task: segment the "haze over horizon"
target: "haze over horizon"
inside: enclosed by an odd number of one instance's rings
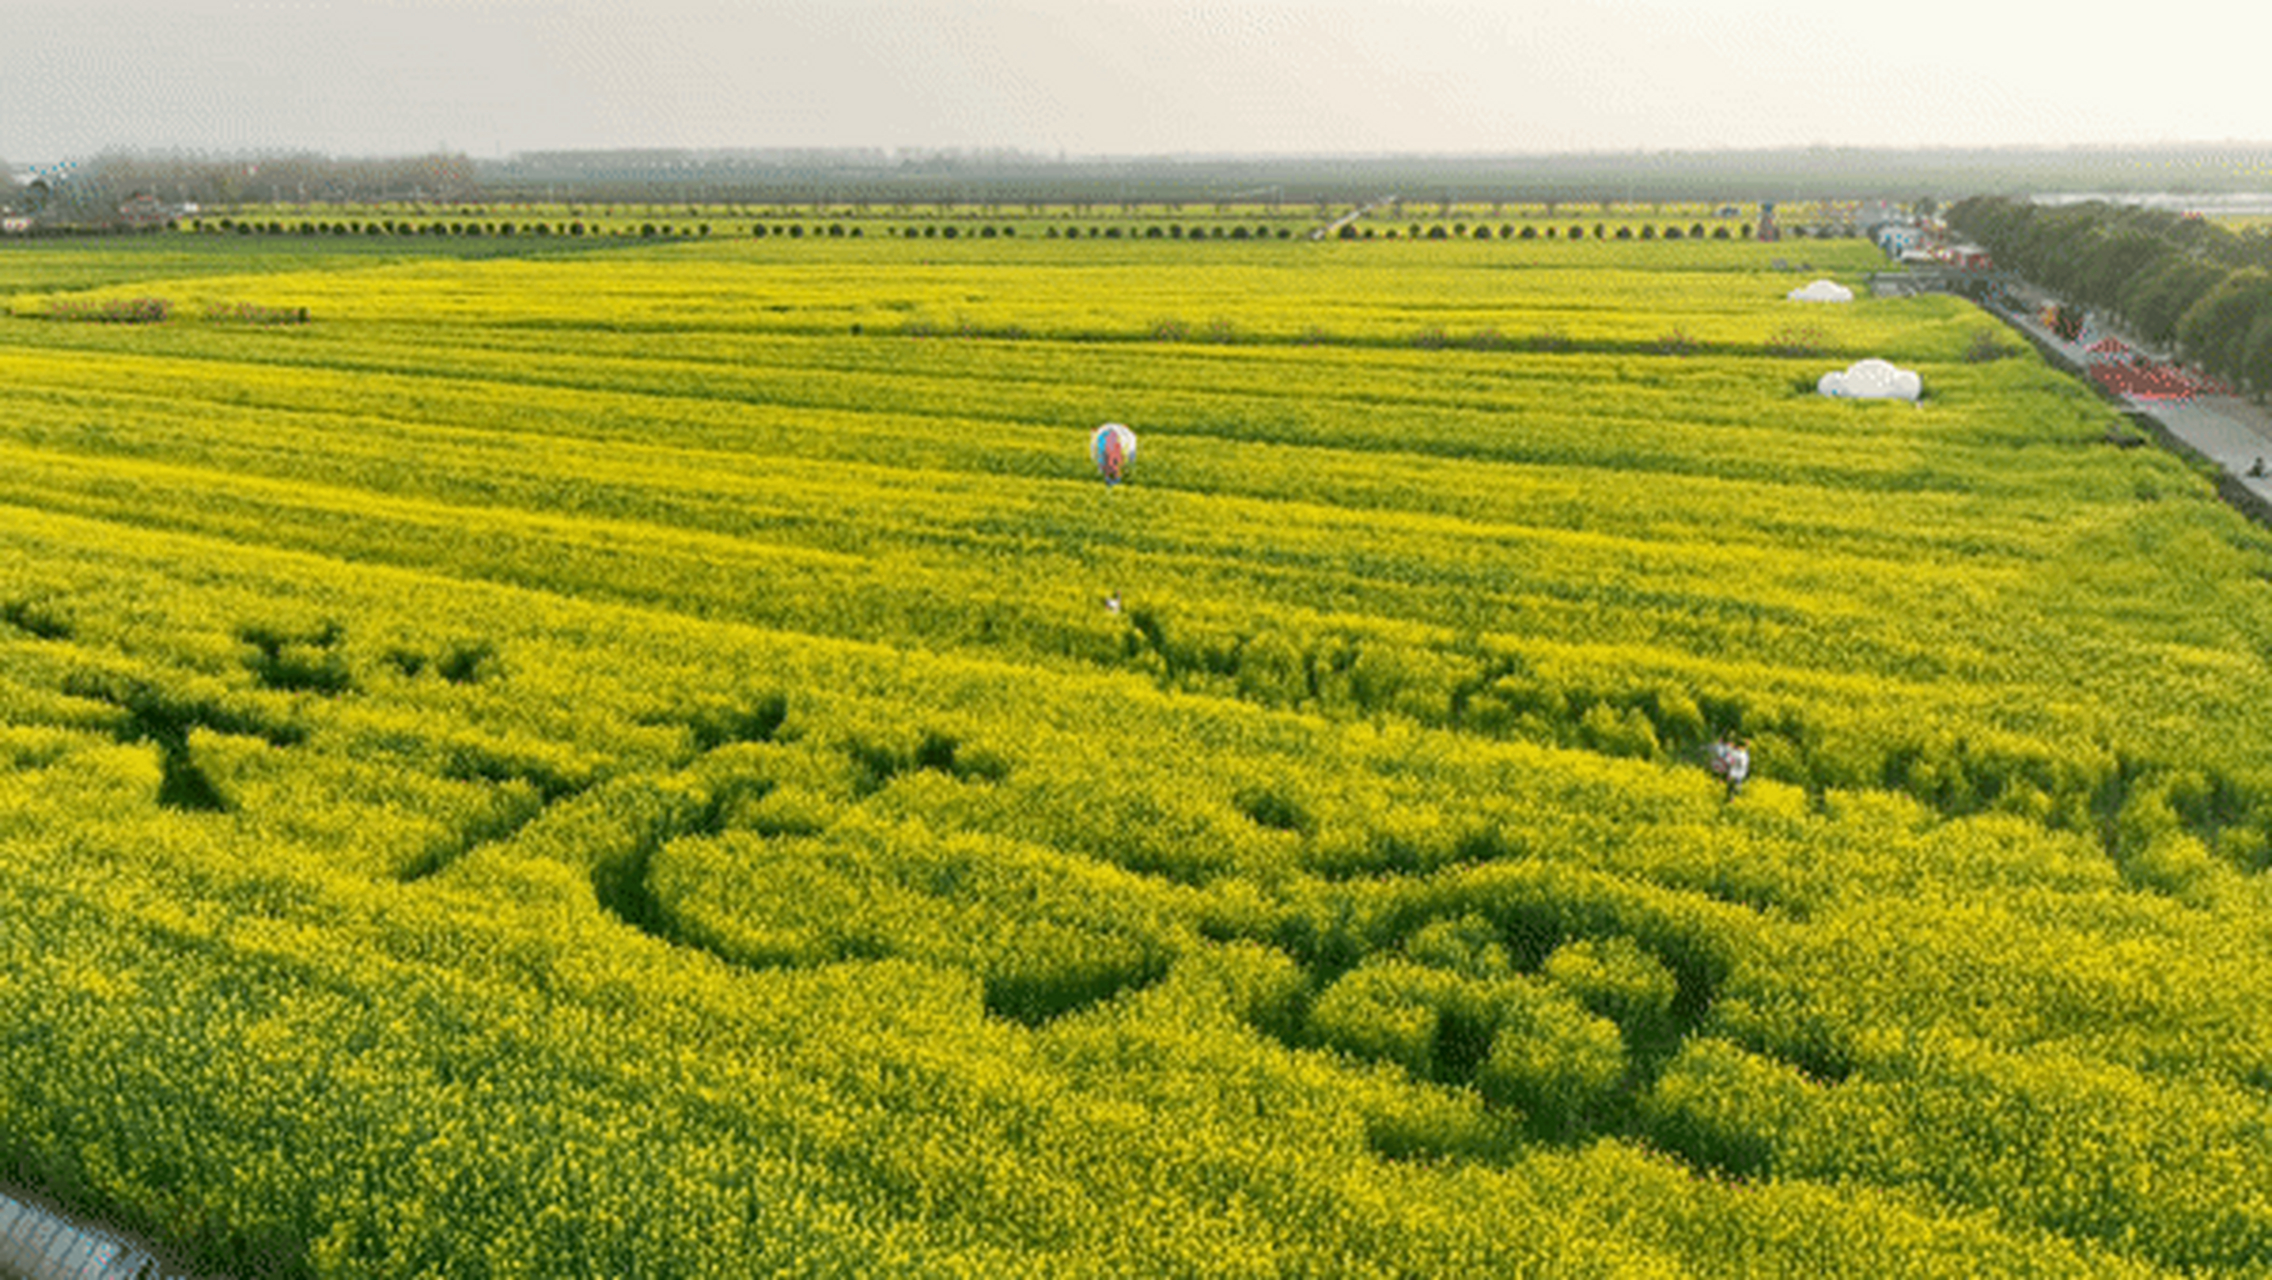
[[[1889,9],[1726,0],[1703,8],[1661,0],[1084,0],[218,0],[0,0],[8,69],[0,79],[0,160],[47,163],[117,149],[399,155],[443,149],[484,157],[548,150],[627,148],[999,149],[1082,156],[1206,154],[1509,154],[1835,147],[2123,146],[2272,140],[2272,106],[2253,63],[2272,20],[2236,18],[2222,1],[2178,0],[2126,21],[1923,0]]]

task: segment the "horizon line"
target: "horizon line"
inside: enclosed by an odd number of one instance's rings
[[[213,148],[160,144],[113,144],[40,162],[10,161],[16,169],[50,168],[84,163],[108,156],[192,158],[218,160],[320,157],[331,160],[372,160],[452,156],[480,163],[503,163],[534,156],[643,154],[735,156],[796,155],[877,155],[894,158],[1013,158],[1044,164],[1204,161],[1212,162],[1497,160],[1502,161],[1556,161],[1680,157],[1781,156],[1856,154],[1979,156],[2022,154],[2145,154],[2229,149],[2260,152],[2272,164],[2272,139],[2227,138],[2223,139],[2177,139],[2148,142],[1866,143],[1818,142],[1707,147],[1608,147],[1549,149],[1207,151],[1203,150],[1105,151],[1084,152],[1013,145],[812,144],[749,143],[686,145],[641,144],[545,146],[478,154],[445,142],[433,147],[398,150],[335,150],[295,145]]]

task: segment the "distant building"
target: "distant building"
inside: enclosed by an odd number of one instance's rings
[[[1947,264],[1962,270],[1985,271],[1993,268],[1992,258],[1986,249],[1975,244],[1961,243],[1947,249],[1944,256]]]
[[[1921,228],[1908,223],[1885,223],[1874,228],[1872,235],[1874,240],[1889,257],[1899,259],[1924,244],[1924,234]]]
[[[147,193],[139,193],[129,199],[118,208],[119,217],[124,224],[132,228],[143,229],[163,226],[170,218],[169,210],[152,195]]]

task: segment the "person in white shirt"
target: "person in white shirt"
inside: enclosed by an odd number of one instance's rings
[[[1725,755],[1725,775],[1727,782],[1727,800],[1732,801],[1740,792],[1750,768],[1750,755],[1747,740],[1737,740]]]

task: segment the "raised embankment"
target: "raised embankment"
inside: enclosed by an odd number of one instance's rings
[[[163,1273],[156,1259],[145,1250],[104,1229],[82,1224],[38,1203],[0,1192],[0,1276],[18,1280],[159,1280]]]
[[[2235,452],[2230,422],[2211,422],[2213,414],[2192,402],[2143,402],[2112,392],[2090,376],[2088,361],[2076,353],[2074,346],[2045,331],[2033,317],[2020,312],[1991,308],[1993,313],[2033,345],[2053,365],[2091,386],[2102,398],[2122,411],[2138,429],[2167,449],[2215,470],[2215,486],[2221,499],[2256,522],[2272,527],[2272,480],[2251,474],[2247,451]],[[2272,456],[2272,440],[2261,449],[2264,456]]]

